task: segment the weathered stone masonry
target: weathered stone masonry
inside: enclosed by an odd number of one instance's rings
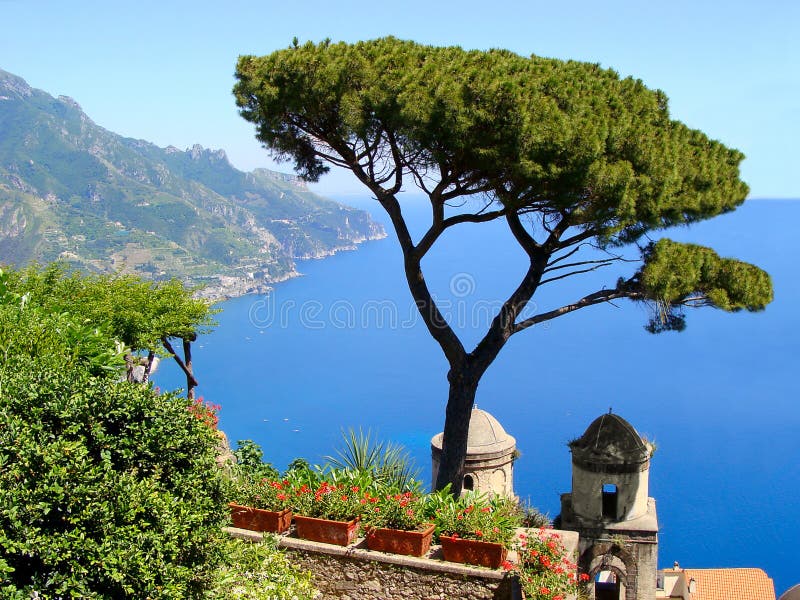
[[[292,562],[301,569],[311,571],[315,587],[322,593],[322,597],[343,600],[441,600],[457,598],[467,600],[515,600],[520,597],[516,580],[503,571],[446,562],[440,559],[439,550],[435,547],[429,558],[420,558],[374,552],[366,549],[363,540],[354,546],[344,547],[322,544],[289,536],[280,536],[278,545],[290,554]],[[256,541],[262,538],[262,534],[228,527],[227,532],[236,537]]]

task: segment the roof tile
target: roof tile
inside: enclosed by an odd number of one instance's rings
[[[762,569],[754,568],[689,569],[684,570],[687,581],[694,579],[696,583],[695,593],[691,595],[691,600],[776,600],[773,582]]]

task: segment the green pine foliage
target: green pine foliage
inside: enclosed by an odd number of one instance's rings
[[[428,233],[433,242],[449,224],[437,211],[475,196],[495,205],[497,219],[512,211],[531,218],[542,238],[527,241],[526,252],[553,265],[575,245],[591,239],[600,249],[635,243],[648,232],[700,221],[735,209],[744,201],[749,189],[739,176],[740,153],[670,117],[665,93],[645,87],[641,81],[591,63],[518,55],[505,50],[468,51],[458,47],[433,47],[390,37],[355,43],[298,43],[265,56],[240,56],[234,93],[242,116],[256,125],[256,137],[278,157],[293,161],[300,176],[315,181],[334,164],[350,169],[389,210],[411,179],[429,195],[436,219]],[[755,267],[729,259],[722,261],[693,246],[664,241],[642,253],[646,268],[610,294],[593,293],[582,306],[619,296],[662,305],[673,315],[697,293],[705,303],[726,310],[759,310],[772,300],[770,276]],[[418,261],[428,249],[425,238],[418,246],[402,240],[407,258]],[[702,275],[694,275],[703,262]]]
[[[680,308],[684,306],[712,306],[730,312],[742,310],[755,311],[763,310],[773,297],[771,279],[767,273],[755,266],[731,258],[722,258],[710,248],[692,244],[678,243],[668,239],[663,239],[647,246],[644,251],[644,264],[638,275],[641,287],[655,309],[647,328],[652,332],[683,329],[685,325],[684,316]]]

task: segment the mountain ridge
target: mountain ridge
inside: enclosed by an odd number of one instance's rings
[[[224,150],[209,150],[197,144],[183,151],[173,146],[162,148],[145,140],[120,136],[94,123],[71,96],[54,96],[29,86],[24,79],[0,69],[0,261],[20,264],[61,260],[81,270],[104,272],[132,272],[155,279],[177,277],[192,285],[204,284],[206,296],[227,297],[266,290],[269,284],[297,275],[294,260],[326,256],[368,240],[386,237],[382,227],[371,220],[366,212],[346,207],[312,194],[298,177],[264,169],[242,172],[231,165]]]

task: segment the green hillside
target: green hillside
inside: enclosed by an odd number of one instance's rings
[[[262,289],[267,284],[293,275],[294,259],[324,256],[386,234],[362,211],[345,207],[309,192],[301,181],[291,176],[261,168],[247,174],[232,167],[223,150],[214,151],[195,146],[185,151],[113,134],[94,123],[74,100],[64,96],[57,98],[28,86],[24,80],[0,69],[0,262],[20,265],[33,261],[48,262],[61,259],[82,270],[106,272],[123,271],[154,278],[178,277],[192,284],[205,283],[213,295],[237,295]]]

